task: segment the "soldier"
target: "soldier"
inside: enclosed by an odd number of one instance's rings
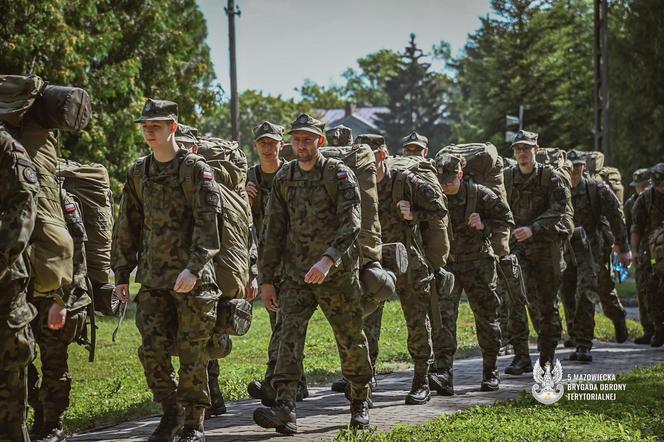
[[[402,155],[407,156],[421,156],[426,158],[428,153],[428,138],[420,134],[414,131],[402,139]]]
[[[153,153],[138,160],[130,169],[121,200],[119,217],[113,235],[112,267],[118,283],[116,289],[121,302],[130,302],[129,277],[133,269],[138,266],[136,281],[142,285],[136,297],[137,304],[136,323],[142,338],[139,357],[143,365],[147,381],[156,401],[162,405],[164,415],[149,441],[171,440],[184,423],[179,441],[204,441],[203,421],[205,408],[211,405],[209,397],[205,350],[216,320],[216,306],[219,295],[211,260],[220,248],[217,217],[221,210],[219,193],[212,169],[198,156],[178,147],[175,141],[177,125],[177,103],[148,99],[141,116],[135,121],[140,123],[145,141]],[[177,383],[171,360],[172,355],[179,355],[180,367]]]
[[[0,123],[0,181],[3,185],[0,191],[0,278],[0,432],[0,440],[4,440],[26,442],[30,440],[26,426],[27,410],[27,367],[34,357],[34,340],[30,323],[36,315],[36,310],[27,300],[26,291],[30,275],[24,255],[34,228],[36,211],[36,196],[39,189],[37,173],[24,147],[12,138]]]
[[[561,326],[557,300],[557,293],[563,266],[561,247],[562,238],[569,234],[564,227],[567,215],[567,206],[570,200],[569,190],[560,177],[551,166],[537,163],[535,156],[539,148],[536,133],[521,130],[516,135],[512,145],[518,165],[505,170],[505,182],[509,205],[514,216],[516,228],[512,232],[513,241],[510,248],[517,257],[522,268],[526,284],[528,299],[538,336],[539,361],[542,368],[547,363],[553,364],[555,349],[561,333]],[[522,373],[533,368],[528,353],[523,354],[521,349],[527,349],[527,342],[516,343],[512,337],[516,355],[505,373]]]
[[[400,299],[408,331],[408,349],[414,364],[414,374],[410,392],[406,396],[405,403],[409,405],[422,405],[430,400],[430,392],[428,378],[430,366],[433,360],[429,314],[431,291],[431,283],[434,278],[433,270],[427,265],[418,223],[435,218],[443,219],[447,213],[445,198],[438,187],[425,182],[411,172],[399,171],[389,168],[386,162],[388,155],[387,147],[383,144],[379,146],[372,146],[376,160],[377,175],[378,207],[383,243],[401,243],[405,245],[408,253],[408,269],[406,273],[397,277],[397,292]],[[377,327],[370,328],[380,330],[381,309],[367,318],[367,326],[375,322]],[[412,198],[398,200],[398,195],[412,195]],[[394,186],[403,186],[403,192],[394,192]]]
[[[619,208],[619,201],[603,181],[596,180],[584,175],[586,159],[576,151],[572,150],[567,155],[573,166],[571,177],[575,229],[571,241],[572,248],[562,280],[561,294],[570,336],[577,350],[570,354],[570,359],[585,362],[593,361],[590,352],[594,330],[594,301],[597,297],[599,268],[593,251],[601,248],[601,243],[604,239],[602,233],[602,223],[609,222],[615,240],[614,249],[620,250],[622,260],[629,265],[629,254],[626,241],[626,231],[623,218]]]
[[[439,359],[438,376],[445,395],[453,395],[453,377],[452,370],[454,354],[456,350],[456,328],[461,291],[465,291],[474,315],[478,341],[483,354],[483,375],[480,391],[496,391],[499,387],[499,377],[497,369],[497,358],[501,342],[501,333],[497,316],[500,299],[496,291],[497,281],[496,258],[491,246],[490,238],[492,229],[515,226],[509,207],[489,188],[463,180],[464,159],[449,155],[444,155],[437,159],[438,178],[444,193],[448,196],[451,245],[448,268],[455,276],[454,288],[450,294],[439,301],[440,305],[443,343],[440,345],[444,355]]]
[[[281,126],[266,121],[254,128],[254,140],[253,145],[259,156],[259,163],[249,170],[246,188],[250,201],[257,239],[260,243],[267,215],[266,211],[274,177],[281,168],[284,162],[279,155],[284,146],[283,135],[285,129]],[[262,400],[263,405],[270,406],[274,405],[276,394],[271,384],[275,369],[280,341],[280,332],[282,325],[282,318],[277,308],[265,305],[269,315],[272,332],[268,349],[268,361],[264,381],[251,381],[247,387],[248,392],[251,397]],[[296,400],[300,401],[309,396],[308,395],[304,370],[300,365],[301,378],[297,388]],[[279,288],[279,276],[278,271],[275,275],[275,289]]]
[[[646,345],[650,344],[651,339],[654,334],[654,326],[649,312],[648,299],[648,286],[650,281],[652,270],[649,259],[641,259],[637,266],[635,262],[635,277],[639,310],[639,317],[643,328],[644,334],[633,341],[637,344]],[[624,202],[624,212],[627,231],[630,232],[632,223],[632,213],[635,202],[639,195],[645,190],[650,187],[650,171],[646,168],[642,168],[635,171],[630,186],[634,188],[634,193]],[[631,250],[634,256],[638,254],[643,257],[647,257],[647,242],[642,239],[638,250]]]
[[[361,290],[358,277],[359,257],[358,237],[361,227],[360,196],[358,183],[352,171],[340,161],[324,159],[319,150],[324,141],[323,130],[325,124],[303,113],[296,119],[291,128],[293,150],[298,158],[282,166],[275,177],[268,205],[263,247],[258,263],[262,301],[270,309],[279,309],[283,319],[277,362],[272,384],[277,393],[275,407],[255,409],[253,421],[265,428],[274,428],[281,434],[294,434],[297,430],[295,404],[297,385],[301,377],[301,367],[307,323],[319,305],[331,325],[337,343],[343,374],[351,383],[351,428],[365,428],[369,426],[368,400],[372,368],[369,360],[366,338],[362,330]],[[328,193],[324,180],[333,180],[336,191]],[[275,286],[276,282],[281,283],[278,295]]]
[[[658,246],[661,251],[662,243],[655,243],[656,238],[661,240],[661,232],[664,221],[664,163],[658,163],[650,169],[650,181],[652,186],[641,193],[637,199],[632,210],[631,243],[632,250],[638,250],[643,238],[647,238],[648,244],[647,255],[635,254],[634,258],[636,266],[640,266],[643,259],[649,259],[653,267],[662,265],[652,254],[652,249]],[[654,328],[654,334],[649,345],[656,347],[664,346],[664,273],[653,271],[648,288],[650,313]],[[658,231],[660,235],[655,235]]]
[[[227,413],[227,410],[224,399],[219,384],[220,368],[218,359],[211,359],[208,363],[207,371],[208,375],[208,385],[210,396],[211,406],[205,410],[205,420],[215,416]],[[193,153],[198,153],[198,141],[196,137],[198,131],[194,128],[183,124],[178,124],[175,139],[179,146]],[[232,340],[230,336],[226,336],[230,353],[232,346]]]

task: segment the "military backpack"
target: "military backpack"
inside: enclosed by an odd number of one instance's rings
[[[604,165],[605,159],[603,152],[591,151],[587,152],[582,152],[583,156],[586,161],[586,171],[593,177],[600,179],[606,183],[616,196],[622,206],[624,199],[624,188],[620,171],[614,167]]]

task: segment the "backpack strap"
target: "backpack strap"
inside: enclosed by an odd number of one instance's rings
[[[507,168],[507,173],[504,173],[504,184],[507,197],[507,200],[510,201],[513,189],[514,176],[515,170],[515,166]]]
[[[584,180],[588,197],[593,215],[593,222],[594,226],[599,225],[600,211],[600,201],[599,194],[596,183],[594,185],[590,185],[588,180],[584,178]]]
[[[140,157],[132,167],[131,173],[131,177],[138,200],[143,204],[143,181],[144,177],[147,177],[149,163],[151,155],[149,155],[141,158]]]
[[[337,182],[336,175],[339,164],[343,162],[336,159],[330,158],[326,158],[323,163],[322,181],[328,195],[331,198],[332,202],[336,204],[337,198]]]
[[[190,152],[180,157],[181,159],[178,171],[179,178],[182,189],[186,199],[191,204],[194,199],[194,186],[193,186],[195,166],[198,161],[206,162],[204,159],[196,154]]]
[[[476,212],[477,208],[477,203],[479,190],[477,184],[475,184],[471,178],[467,182],[467,197],[466,206],[465,219],[467,222],[471,214]]]

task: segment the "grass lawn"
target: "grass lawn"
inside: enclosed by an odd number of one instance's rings
[[[614,402],[596,401],[569,401],[565,397],[552,406],[542,406],[529,394],[525,393],[517,400],[501,403],[491,406],[477,406],[460,413],[444,415],[419,426],[397,425],[388,433],[343,431],[336,435],[334,441],[343,442],[374,440],[379,441],[578,441],[661,441],[664,434],[664,416],[661,412],[664,406],[664,366],[660,365],[649,369],[636,369],[617,378],[616,383],[626,383],[626,390],[618,393]]]
[[[111,342],[111,334],[118,320],[111,318],[99,318],[98,323],[97,357],[94,363],[87,363],[87,352],[77,344],[70,347],[70,364],[73,380],[71,406],[66,415],[65,425],[68,432],[76,432],[160,412],[159,407],[152,401],[137,354],[140,338],[134,322],[135,304],[131,304],[116,343]],[[264,374],[270,329],[268,315],[259,303],[254,307],[254,320],[250,330],[244,337],[234,338],[234,348],[230,356],[221,362],[221,387],[227,400],[247,399],[246,384],[253,379],[262,379]],[[305,352],[304,366],[310,383],[323,383],[339,376],[339,360],[331,329],[321,312],[316,311],[309,326]],[[388,302],[385,308],[378,371],[383,373],[408,368],[410,359],[406,346],[406,328],[399,302]],[[459,357],[477,351],[477,346],[472,315],[467,304],[462,304],[458,323]],[[596,337],[602,341],[614,338],[613,324],[605,316],[597,315]],[[631,338],[641,335],[641,325],[633,321],[627,321]],[[138,292],[134,285],[132,293]]]

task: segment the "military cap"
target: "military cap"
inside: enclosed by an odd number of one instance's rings
[[[650,179],[653,185],[658,186],[661,184],[664,184],[664,163],[659,163],[650,168]]]
[[[421,147],[421,149],[427,148],[428,142],[428,138],[424,136],[419,134],[415,130],[408,135],[402,139],[402,147],[409,145],[416,145]]]
[[[283,141],[284,127],[279,125],[274,124],[268,121],[264,121],[264,122],[257,126],[253,128],[254,138],[255,142],[261,138],[266,137],[278,141]]]
[[[133,121],[139,123],[145,121],[177,121],[178,111],[178,106],[175,102],[164,100],[160,100],[148,99],[144,106],[141,116]]]
[[[462,159],[456,156],[448,154],[439,155],[436,161],[437,175],[440,182],[443,183],[447,183],[451,182],[455,179],[457,175],[462,169]]]
[[[378,134],[361,134],[356,137],[354,141],[355,144],[366,144],[370,146],[373,151],[375,151],[385,146],[385,140],[383,136]]]
[[[533,146],[538,146],[538,134],[536,133],[523,130],[519,130],[516,134],[512,142],[512,146],[519,144],[523,144]]]
[[[175,138],[175,142],[195,143],[194,144],[198,142],[196,136],[198,132],[196,128],[179,123],[176,131]]]
[[[586,165],[586,160],[584,155],[580,152],[575,150],[572,150],[567,153],[567,160],[569,160],[572,164],[573,165],[582,164]]]
[[[307,114],[303,114],[305,113],[299,115],[293,123],[292,122],[291,128],[287,133],[291,134],[296,131],[304,131],[312,133],[319,135],[324,135],[324,129],[325,123]]]
[[[649,180],[650,176],[650,170],[646,168],[641,168],[636,170],[633,174],[632,183],[631,181],[630,186],[636,186],[644,182]]]

